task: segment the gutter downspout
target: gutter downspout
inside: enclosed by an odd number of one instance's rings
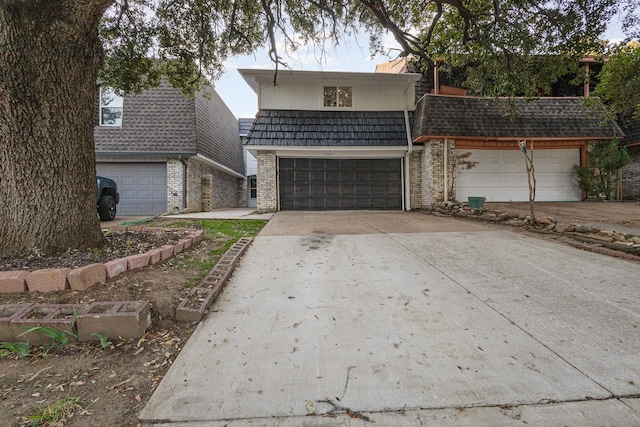
[[[444,168],[443,166],[444,174],[444,202],[447,202],[449,197],[448,192],[448,139],[444,137]]]
[[[410,156],[413,150],[413,144],[411,134],[411,129],[409,119],[408,111],[406,101],[406,97],[412,80],[408,80],[406,88],[404,94],[405,100],[404,105],[404,109],[405,127],[407,139],[408,148],[404,158],[405,162],[405,193],[404,204],[405,202],[404,210],[409,211],[411,210],[410,195]]]

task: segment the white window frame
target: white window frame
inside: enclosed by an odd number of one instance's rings
[[[331,85],[333,86],[323,86],[323,95],[322,99],[323,107],[329,109],[348,109],[353,108],[353,86]],[[335,90],[335,97],[334,101],[335,105],[327,105],[328,98],[327,97],[327,90]],[[341,105],[341,93],[347,93],[350,95],[345,99],[349,101],[349,105]]]
[[[110,87],[100,87],[100,95],[99,120],[100,126],[111,127],[121,127],[122,125],[124,106],[124,98],[116,93],[114,89]],[[120,117],[113,120],[113,123],[110,123],[104,120],[103,110],[107,108],[114,110],[120,109]],[[106,103],[104,102],[107,98],[104,96],[106,91],[106,95],[110,96],[110,100]]]

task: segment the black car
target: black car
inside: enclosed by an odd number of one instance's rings
[[[97,176],[97,210],[101,221],[111,221],[115,219],[116,215],[116,206],[119,202],[119,194],[117,191],[117,186],[116,182],[108,178]]]

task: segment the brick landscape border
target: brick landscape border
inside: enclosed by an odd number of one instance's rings
[[[252,238],[241,238],[233,245],[229,249],[218,261],[199,285],[191,289],[187,296],[181,301],[176,310],[175,319],[179,321],[187,321],[191,322],[200,321],[206,313],[206,311],[220,293],[226,281],[230,276],[237,262],[244,253],[252,241]]]
[[[580,249],[626,260],[640,262],[640,236],[599,229],[588,225],[572,224],[562,224],[550,217],[541,216],[536,218],[536,226],[531,226],[528,215],[519,215],[497,210],[471,209],[467,203],[462,202],[442,202],[432,209],[423,212],[434,215],[441,215],[518,227],[534,233],[543,234],[553,239]]]
[[[151,306],[149,301],[107,301],[88,304],[35,304],[29,303],[0,305],[0,342],[26,341],[33,345],[46,344],[50,340],[38,331],[34,331],[24,334],[27,329],[36,326],[51,327],[67,332],[70,338],[73,336],[74,322],[79,342],[99,341],[101,335],[109,338],[136,339],[143,337],[147,328],[151,325]],[[175,320],[197,322],[203,318],[208,308],[220,293],[238,261],[253,240],[252,238],[241,238],[222,256],[197,287],[192,288],[176,309]],[[67,271],[67,276],[73,272],[79,270],[76,275],[81,278],[87,271],[80,268]],[[193,242],[181,241],[180,250],[186,245],[190,246]],[[147,254],[149,263],[154,256]],[[197,243],[203,238],[196,236]],[[117,260],[122,267],[122,261],[127,259]],[[41,276],[47,276],[46,272]]]
[[[144,336],[145,331],[151,324],[151,307],[149,301],[118,301],[114,302],[96,302],[89,304],[33,304],[29,303],[0,305],[0,342],[8,342],[23,341],[35,345],[46,344],[51,340],[36,329],[25,334],[31,327],[52,327],[67,333],[69,339],[74,341],[74,321],[79,342],[97,341],[101,338],[95,334],[100,334],[111,339],[137,339]]]
[[[185,249],[200,242],[204,239],[204,231],[195,229],[185,229],[188,234],[173,245],[167,245],[139,254],[133,255],[103,263],[96,263],[73,269],[65,268],[55,268],[38,270],[31,272],[19,270],[15,271],[0,271],[0,293],[9,293],[33,291],[48,292],[70,289],[76,291],[83,291],[97,284],[112,278],[126,271],[149,266],[177,255]],[[166,231],[174,229],[152,227],[140,227],[112,226],[110,230],[143,231]]]

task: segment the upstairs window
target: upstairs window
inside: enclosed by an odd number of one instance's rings
[[[352,107],[352,87],[326,86],[324,88],[324,107]]]
[[[123,97],[116,94],[113,88],[104,87],[106,88],[101,88],[100,95],[100,126],[122,126],[123,108]]]

